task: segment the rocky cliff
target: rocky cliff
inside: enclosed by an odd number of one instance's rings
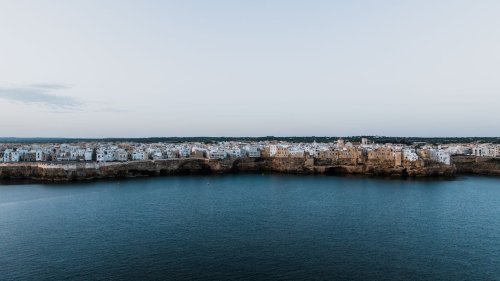
[[[457,173],[466,174],[494,175],[500,176],[500,158],[477,157],[473,156],[453,156],[452,160],[456,167]]]
[[[346,174],[370,175],[400,177],[417,177],[440,176],[451,177],[455,175],[456,167],[436,164],[407,164],[397,167],[390,163],[381,162],[356,164],[343,163],[339,164],[312,159],[298,158],[244,158],[217,160],[209,160],[202,158],[187,158],[183,159],[136,161],[117,163],[8,163],[0,164],[0,179],[27,179],[39,181],[60,181],[134,177],[146,176],[190,174],[256,173],[280,173],[303,174],[331,174],[335,175]]]

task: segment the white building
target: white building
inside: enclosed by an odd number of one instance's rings
[[[43,151],[41,149],[37,149],[35,153],[35,160],[38,161],[43,161]]]
[[[249,145],[244,147],[244,151],[248,157],[252,158],[256,158],[261,157],[261,153],[258,147],[257,146],[253,146]]]
[[[140,150],[135,150],[132,154],[132,160],[140,161],[148,159],[148,157],[147,152]]]
[[[410,148],[405,148],[402,150],[404,159],[408,161],[417,161],[419,158],[415,150],[416,149]]]
[[[10,149],[6,149],[4,152],[3,162],[11,162],[11,152],[14,150]]]
[[[122,162],[127,161],[128,161],[128,155],[127,151],[123,150],[125,149],[121,149],[117,151],[118,158],[117,160]]]
[[[10,150],[10,151],[7,156],[7,150],[4,156],[4,160],[5,160],[6,155],[8,160],[3,162],[19,162],[21,157],[19,152],[17,151]]]
[[[104,150],[98,149],[96,153],[96,160],[99,162],[103,162],[105,161],[105,157]]]
[[[291,157],[299,158],[304,157],[305,152],[304,149],[303,149],[296,147],[293,147],[289,148],[289,153]],[[314,154],[314,150],[310,151]]]
[[[151,157],[155,160],[162,159],[163,157],[162,152],[158,149],[154,150],[153,150],[150,155],[151,155]]]
[[[85,161],[92,161],[92,157],[93,151],[91,148],[87,148],[84,153],[84,157],[83,155]]]
[[[451,163],[451,156],[450,152],[439,149],[431,149],[429,150],[430,154],[430,158],[435,161],[448,165],[452,164]]]
[[[277,145],[269,145],[270,156],[272,157],[276,155],[277,151],[278,147],[277,149]]]
[[[472,155],[482,157],[496,157],[500,156],[498,146],[484,144],[472,148]]]
[[[227,149],[225,150],[226,154],[230,156],[230,157],[239,158],[241,157],[241,149],[239,148],[230,148],[232,149]]]
[[[166,157],[168,159],[178,158],[178,151],[174,149],[169,149],[164,152],[164,157]]]
[[[190,156],[190,149],[186,147],[181,147],[180,149],[179,147],[178,153],[179,151],[179,156],[182,158],[186,158]]]
[[[77,154],[79,158],[80,159],[84,159],[85,155],[86,149],[80,148],[78,149],[77,150]]]
[[[222,150],[211,150],[210,152],[209,150],[208,157],[210,159],[222,159],[226,158],[226,152]]]
[[[342,139],[338,139],[337,141],[336,148],[339,150],[343,149],[345,144],[344,140]]]
[[[446,150],[452,155],[462,155],[466,154],[466,147],[465,147],[461,145],[450,145]]]
[[[105,157],[105,161],[109,162],[113,161],[117,161],[118,159],[118,152],[114,149],[108,149],[104,151]]]

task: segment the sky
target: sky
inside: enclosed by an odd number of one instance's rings
[[[0,0],[0,137],[99,137],[206,136],[344,136],[361,135],[408,136],[500,136],[500,1],[421,0],[409,1],[295,1],[291,0],[245,1],[180,1],[42,0]]]

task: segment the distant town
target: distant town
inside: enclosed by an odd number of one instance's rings
[[[401,165],[405,162],[430,161],[447,165],[452,165],[452,155],[466,155],[491,158],[500,157],[500,144],[490,143],[473,143],[431,144],[424,142],[416,142],[409,144],[378,143],[368,138],[361,138],[360,142],[348,141],[341,138],[331,142],[318,142],[302,143],[272,140],[260,141],[224,141],[213,143],[194,142],[174,143],[158,142],[154,143],[89,141],[70,143],[0,143],[0,162],[6,163],[27,162],[119,162],[174,159],[191,158],[215,159],[260,158],[302,158],[323,159],[353,163],[364,163],[368,161],[392,161],[396,166]]]

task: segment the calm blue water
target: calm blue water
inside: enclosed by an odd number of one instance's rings
[[[451,181],[414,181],[312,176],[235,175],[204,177],[168,177],[72,184],[42,185],[0,185],[0,280],[315,280],[500,280],[500,178],[466,177]]]

